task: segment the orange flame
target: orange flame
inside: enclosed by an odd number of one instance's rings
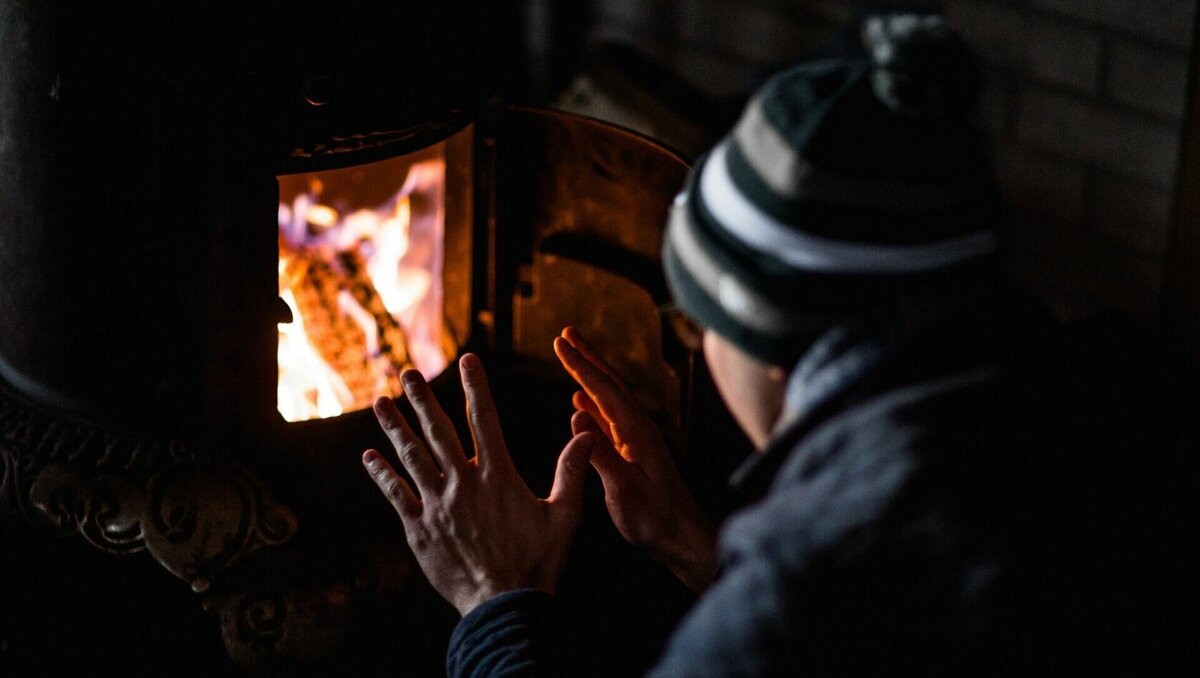
[[[440,279],[443,221],[444,161],[440,159],[412,163],[400,189],[379,206],[344,205],[346,196],[327,196],[337,177],[306,176],[303,191],[279,207],[280,243],[279,294],[292,311],[293,322],[279,325],[278,364],[278,409],[287,422],[330,417],[369,406],[378,396],[400,396],[399,371],[413,366],[430,378],[445,369],[449,361],[443,339]],[[354,183],[361,183],[366,166],[354,169]]]

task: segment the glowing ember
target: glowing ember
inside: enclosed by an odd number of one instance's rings
[[[370,406],[379,395],[400,396],[399,372],[413,366],[430,378],[443,370],[449,360],[443,334],[441,287],[444,163],[440,158],[412,163],[400,159],[313,175],[281,176],[279,290],[292,312],[293,322],[279,325],[278,410],[288,422],[329,417]]]
[[[312,205],[307,212],[306,219],[309,224],[325,229],[332,227],[337,223],[339,216],[335,210],[325,205]]]

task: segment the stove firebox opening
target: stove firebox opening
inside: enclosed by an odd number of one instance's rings
[[[400,371],[413,367],[430,379],[442,372],[459,348],[447,328],[443,308],[443,279],[447,142],[443,142],[410,154],[346,168],[279,176],[279,294],[290,310],[291,321],[279,323],[277,408],[288,422],[331,417],[369,407],[377,397],[401,395]]]

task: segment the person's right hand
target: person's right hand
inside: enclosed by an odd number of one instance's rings
[[[574,393],[573,402],[577,410],[571,422],[574,435],[589,432],[600,434],[604,439],[593,448],[591,463],[602,479],[607,507],[616,527],[630,543],[646,548],[650,554],[668,567],[693,591],[700,592],[712,582],[717,568],[714,533],[689,493],[659,429],[628,391],[607,362],[586,342],[575,328],[567,327],[554,343],[555,352],[566,369],[584,391]]]

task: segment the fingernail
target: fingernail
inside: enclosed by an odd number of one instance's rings
[[[373,450],[368,450],[363,453],[362,459],[363,465],[370,467],[375,465],[379,459],[378,453]]]
[[[394,405],[390,399],[386,397],[380,397],[374,402],[373,409],[377,418],[383,421],[390,421],[393,419]]]
[[[473,373],[481,369],[481,361],[475,354],[467,353],[461,359],[460,363],[464,370]]]
[[[407,369],[401,373],[401,379],[404,384],[408,386],[413,386],[418,385],[423,382],[423,377],[419,371],[412,369]]]

